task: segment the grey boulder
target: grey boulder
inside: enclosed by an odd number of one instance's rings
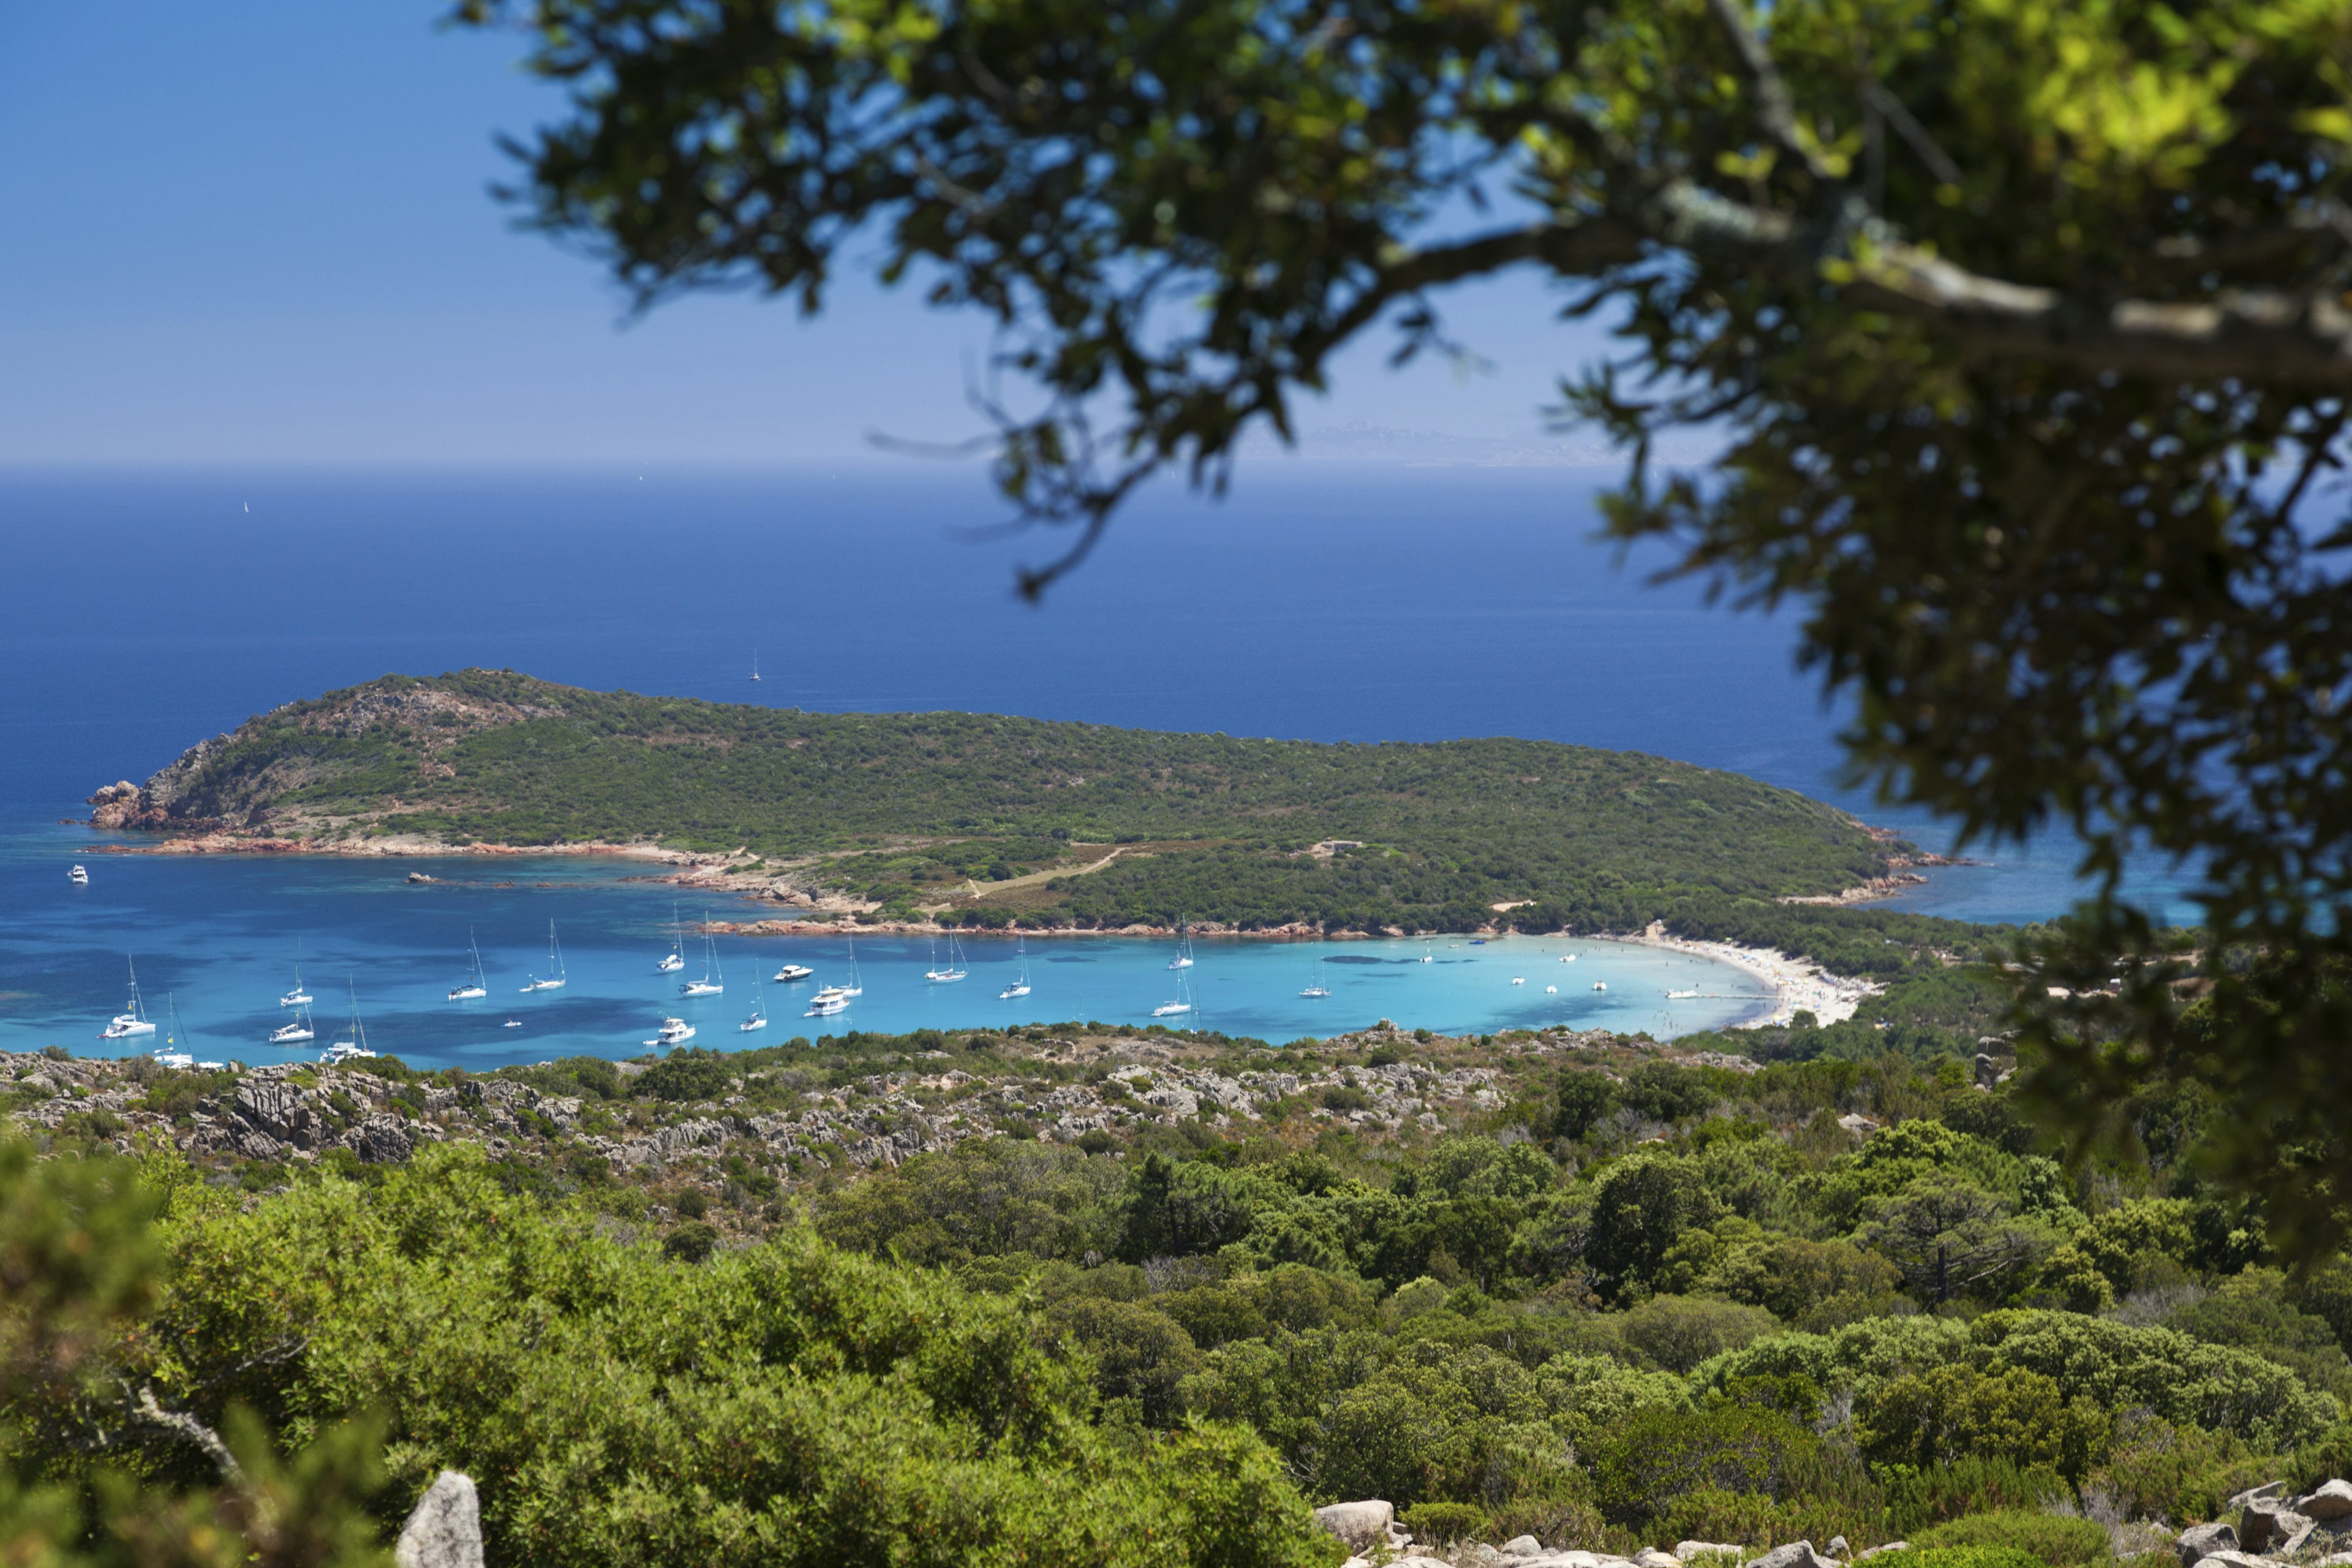
[[[1315,1510],[1315,1518],[1320,1525],[1346,1544],[1360,1551],[1378,1542],[1387,1542],[1394,1527],[1394,1507],[1384,1500],[1368,1500],[1328,1505]]]
[[[2328,1522],[2352,1516],[2352,1483],[2339,1479],[2326,1481],[2310,1494],[2296,1500],[2294,1505],[2295,1511],[2319,1521]]]
[[[1540,1542],[1531,1535],[1521,1535],[1507,1542],[1499,1549],[1504,1555],[1514,1557],[1529,1557],[1541,1554],[1543,1551]]]
[[[395,1545],[394,1557],[397,1568],[483,1568],[484,1557],[477,1489],[469,1476],[446,1469],[437,1476],[413,1510]]]
[[[2240,1544],[2236,1531],[2228,1522],[2211,1522],[2193,1526],[2180,1533],[2178,1539],[2178,1550],[2182,1568],[2192,1568],[2196,1563],[2217,1552],[2237,1550]]]
[[[2246,1504],[2238,1521],[2239,1549],[2255,1554],[2282,1555],[2296,1550],[2315,1528],[2315,1522],[2279,1500],[2256,1500]]]
[[[1745,1568],[1839,1568],[1818,1553],[1809,1541],[1801,1541],[1780,1546],[1748,1563]]]

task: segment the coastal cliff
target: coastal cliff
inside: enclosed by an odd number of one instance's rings
[[[1913,847],[1795,792],[1654,756],[1507,739],[1361,745],[1244,739],[968,714],[824,714],[566,688],[508,671],[470,670],[427,679],[395,676],[283,706],[195,745],[142,784],[110,783],[90,796],[93,826],[160,837],[145,849],[436,855],[625,849],[688,862],[702,879],[797,907],[886,919],[1036,926],[1171,925],[1185,915],[1244,931],[1303,925],[1342,930],[1635,929],[1697,900],[1833,900],[1885,879]]]

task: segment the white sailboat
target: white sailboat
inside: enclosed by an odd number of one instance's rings
[[[1156,1018],[1186,1015],[1194,1011],[1189,992],[1188,977],[1180,974],[1177,997],[1154,1008],[1150,1016]]]
[[[761,680],[758,663],[758,652],[755,647],[750,678],[751,682],[756,683]]]
[[[281,1006],[306,1006],[311,1005],[314,999],[303,984],[299,942],[298,943],[297,980],[293,988],[280,996],[278,1003]]]
[[[763,996],[755,974],[754,980],[755,998],[753,1011],[738,1027],[740,1032],[749,1033],[766,1028],[768,1021],[764,1010]]]
[[[373,1058],[376,1055],[367,1045],[362,1021],[356,1003],[355,984],[347,981],[351,998],[351,1011],[348,1032],[352,1038],[331,1042],[321,1057],[322,1064],[332,1065],[361,1058]]]
[[[1167,968],[1172,972],[1192,968],[1194,963],[1189,934],[1189,926],[1187,918],[1180,916],[1180,947],[1178,955],[1168,963]]]
[[[704,974],[698,979],[681,985],[681,996],[693,997],[722,994],[724,990],[723,977],[715,951],[715,940],[708,929],[707,913],[705,919],[706,962]]]
[[[304,1044],[315,1039],[315,1031],[308,1006],[299,1009],[294,1021],[273,1031],[268,1036],[268,1042],[274,1045]]]
[[[172,1023],[171,1031],[165,1035],[163,1043],[152,1053],[152,1058],[161,1066],[183,1069],[192,1068],[196,1065],[192,1054],[184,1048],[184,1032],[176,1015],[175,994],[167,993],[167,1005]]]
[[[1032,991],[1024,944],[1021,939],[1016,939],[1016,955],[1018,969],[1016,979],[1000,993],[1000,1000],[1010,1000],[1030,995]]]
[[[520,990],[524,994],[562,988],[568,983],[557,939],[554,922],[550,921],[550,975],[545,977],[534,977]]]
[[[113,1040],[154,1034],[157,1027],[145,1017],[135,973],[135,963],[127,959],[130,965],[129,999],[124,1012],[114,1016],[98,1037],[101,1040]]]
[[[925,978],[929,983],[940,984],[959,982],[968,978],[968,970],[961,963],[955,934],[951,929],[949,933],[950,954],[948,963],[943,968],[936,963],[936,942],[933,949],[934,965],[926,973]]]
[[[676,909],[674,904],[673,926],[674,930],[673,951],[657,963],[656,973],[675,973],[682,970],[685,963],[682,952],[682,926],[677,920]]]
[[[476,939],[469,927],[469,948],[471,954],[471,976],[446,994],[449,1001],[460,1001],[483,998],[488,994],[486,981]]]
[[[1316,968],[1310,974],[1310,984],[1297,994],[1302,997],[1315,999],[1328,998],[1332,994],[1323,972],[1322,961],[1318,958],[1315,961]]]

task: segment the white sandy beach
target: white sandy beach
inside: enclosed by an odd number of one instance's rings
[[[1829,974],[1812,961],[1794,959],[1776,950],[1760,950],[1727,942],[1696,942],[1671,937],[1654,926],[1632,941],[1709,958],[1738,968],[1771,986],[1777,998],[1771,1014],[1738,1026],[1749,1027],[1786,1026],[1798,1011],[1810,1011],[1822,1025],[1851,1019],[1863,1000],[1882,989],[1873,983]]]

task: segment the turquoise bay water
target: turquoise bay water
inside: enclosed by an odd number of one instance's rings
[[[887,1032],[1086,1019],[1131,1026],[1152,1023],[1152,1009],[1189,991],[1194,1013],[1160,1021],[1282,1041],[1365,1026],[1383,1017],[1456,1034],[1556,1024],[1665,1036],[1739,1022],[1769,1007],[1765,987],[1728,964],[1633,944],[1578,939],[1323,942],[1198,939],[1192,970],[1171,972],[1171,942],[1102,937],[1034,937],[1026,942],[1031,996],[1003,1001],[1022,958],[1011,937],[961,938],[970,978],[943,985],[924,980],[938,951],[928,938],[878,935],[855,941],[861,995],[845,1015],[803,1017],[811,993],[849,977],[850,940],[835,935],[716,940],[723,996],[680,998],[680,982],[702,974],[701,945],[689,936],[684,972],[659,973],[674,905],[688,921],[770,916],[773,908],[720,897],[680,903],[637,862],[581,857],[430,861],[88,854],[89,830],[55,825],[0,840],[0,898],[17,917],[0,929],[0,1048],[24,1051],[56,1043],[81,1056],[153,1049],[163,1035],[110,1044],[94,1037],[123,1003],[128,963],[134,960],[149,1014],[166,1028],[175,1005],[194,1056],[257,1065],[310,1058],[343,1032],[354,992],[371,1046],[418,1067],[483,1067],[577,1054],[623,1058],[642,1054],[665,1015],[694,1024],[697,1046],[728,1050],[857,1029]],[[265,1037],[291,1015],[276,1001],[294,982],[298,953],[320,1037],[309,1047],[269,1047]],[[523,993],[528,979],[547,973],[549,921],[554,921],[569,983],[560,991]],[[479,942],[489,995],[455,1004],[446,994],[467,973],[469,936]],[[814,968],[812,980],[781,985],[769,978],[786,961]],[[761,1032],[738,1031],[761,996],[771,1021]],[[89,869],[89,886],[73,887],[64,873],[77,859]],[[418,867],[443,879],[426,887],[404,879]],[[1333,993],[1324,999],[1297,994],[1318,981]]]
[[[1058,541],[984,531],[1003,517],[977,472],[910,468],[730,473],[53,472],[1,469],[0,681],[0,1045],[100,1048],[92,1035],[121,1003],[124,953],[135,953],[151,999],[174,994],[205,1056],[262,1060],[299,938],[329,1039],[346,972],[355,978],[373,1042],[423,1063],[635,1051],[677,998],[653,969],[671,895],[620,865],[569,860],[439,866],[465,886],[405,889],[405,863],[89,857],[88,829],[59,826],[100,783],[144,777],[194,742],[274,705],[383,674],[497,665],[569,683],[835,711],[986,710],[1138,727],[1355,742],[1509,734],[1643,752],[1743,773],[1828,799],[1941,847],[1936,824],[1890,815],[1835,783],[1837,714],[1791,667],[1787,624],[1706,607],[1696,584],[1642,585],[1657,558],[1592,542],[1591,472],[1254,463],[1223,505],[1150,492],[1041,609],[1007,592],[1013,563],[1039,561]],[[1570,967],[1528,943],[1440,950],[1433,965],[1380,944],[1331,952],[1329,999],[1302,999],[1312,955],[1285,944],[1202,943],[1198,1020],[1278,1041],[1375,1021],[1476,1032],[1548,1021],[1681,1032],[1746,1016],[1739,996],[1664,1005],[1667,989],[1737,994],[1745,980],[1689,959],[1593,944]],[[1007,950],[980,943],[970,981],[926,988],[922,944],[861,942],[866,994],[845,1017],[810,1021],[783,995],[764,1035],[738,1036],[749,984],[797,945],[826,979],[841,957],[817,939],[726,945],[727,995],[698,1005],[697,1044],[725,1046],[815,1032],[1090,1017],[1137,1024],[1169,995],[1164,945],[1093,939],[1037,943],[1027,1004],[999,1003]],[[1939,871],[1898,904],[1961,920],[2047,919],[2077,894],[2066,845],[1983,851],[1994,865]],[[563,992],[519,995],[555,919],[573,976]],[[478,928],[493,984],[481,1003],[446,1004]],[[2189,915],[2162,867],[2140,879],[2160,913]],[[92,540],[106,542],[102,616],[90,596]],[[94,885],[69,890],[65,866],[88,859]]]

